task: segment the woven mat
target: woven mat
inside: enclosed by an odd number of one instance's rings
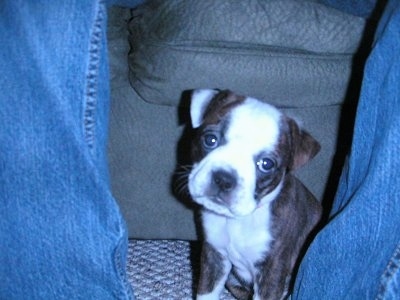
[[[200,244],[197,242],[179,241],[159,240],[131,240],[129,244],[127,272],[129,280],[133,287],[135,296],[137,300],[150,300],[169,299],[173,300],[194,299],[199,270]],[[230,300],[234,299],[226,290],[221,297],[222,300]]]

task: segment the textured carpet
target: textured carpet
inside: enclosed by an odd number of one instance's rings
[[[160,240],[131,240],[129,244],[128,255],[128,262],[127,271],[129,280],[133,287],[135,296],[137,300],[182,299],[194,299],[196,284],[198,280],[199,268],[200,244],[196,242]],[[234,299],[226,290],[221,297],[222,300],[229,300]]]

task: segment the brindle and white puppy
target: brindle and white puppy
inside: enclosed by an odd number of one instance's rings
[[[253,299],[280,299],[285,297],[287,284],[301,248],[310,232],[320,219],[321,211],[320,204],[298,179],[290,173],[314,157],[320,148],[318,142],[306,132],[301,129],[294,120],[284,115],[273,106],[250,97],[239,96],[230,91],[196,90],[192,93],[191,112],[192,125],[197,133],[193,142],[192,154],[194,162],[193,168],[189,176],[188,188],[193,200],[203,207],[202,220],[205,237],[202,250],[200,279],[196,299],[218,299],[224,285],[239,299],[247,299],[253,295]]]

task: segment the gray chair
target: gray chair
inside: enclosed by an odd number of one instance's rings
[[[151,1],[131,12],[125,8],[112,8],[109,17],[109,38],[112,105],[110,119],[109,159],[111,180],[113,192],[127,221],[131,238],[196,240],[200,237],[193,208],[189,202],[176,196],[173,189],[173,174],[178,164],[186,164],[189,153],[186,127],[188,106],[185,91],[197,88],[221,88],[262,99],[279,107],[296,119],[321,143],[322,149],[315,159],[296,174],[320,200],[328,203],[334,193],[337,178],[348,143],[345,135],[352,132],[352,121],[346,122],[346,112],[352,118],[351,108],[357,98],[358,85],[349,78],[363,67],[352,63],[360,46],[366,20],[311,1],[232,1],[228,0],[212,1]]]

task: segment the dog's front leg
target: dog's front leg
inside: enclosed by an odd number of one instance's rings
[[[231,269],[231,263],[219,252],[210,244],[208,242],[204,242],[202,247],[201,260],[200,276],[199,281],[197,292],[197,300],[218,300],[221,293],[224,287],[226,281]]]
[[[288,291],[288,285],[290,278],[291,268],[288,257],[270,257],[265,261],[257,266],[259,271],[256,277],[254,288],[254,295],[253,299],[272,300],[286,299]]]

